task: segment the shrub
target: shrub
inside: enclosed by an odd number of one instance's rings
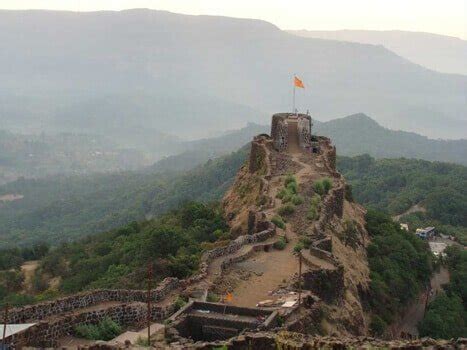
[[[270,220],[276,225],[276,226],[282,229],[285,229],[286,225],[281,216],[277,215]]]
[[[329,178],[324,178],[323,180],[322,178],[322,182],[324,189],[325,193],[328,193],[331,188],[332,188],[333,184],[332,180]]]
[[[318,213],[316,207],[312,206],[309,210],[307,214],[307,219],[312,221],[318,218]]]
[[[292,203],[295,205],[299,205],[303,203],[304,201],[303,197],[299,195],[293,195],[291,198]]]
[[[174,303],[174,306],[176,310],[178,310],[185,306],[187,302],[186,301],[185,299],[180,296],[178,296]]]
[[[87,339],[92,340],[110,340],[114,338],[122,332],[120,325],[107,316],[96,325],[92,324],[80,324],[76,325],[74,329],[77,336]]]
[[[286,204],[282,206],[278,209],[278,214],[282,216],[285,216],[293,214],[295,210],[295,206],[293,204],[289,203]]]
[[[302,250],[304,249],[304,245],[300,242],[295,245],[293,251],[294,249],[294,253],[299,254],[301,251]]]
[[[206,300],[209,302],[218,302],[220,301],[220,297],[216,294],[212,292],[208,292],[208,294]]]
[[[314,191],[320,195],[324,195],[325,193],[325,189],[323,183],[320,181],[318,181],[314,183]]]
[[[304,248],[308,249],[311,245],[312,242],[310,238],[306,236],[302,237],[301,237],[299,241],[303,246]]]
[[[317,207],[321,202],[321,196],[317,194],[315,194],[311,199],[310,201],[311,205]]]
[[[282,199],[287,193],[288,195],[288,192],[286,188],[282,188],[277,194],[276,197],[280,199]]]
[[[146,347],[148,347],[150,345],[147,337],[138,336],[137,340],[136,341],[135,345]]]
[[[278,238],[280,239],[274,243],[274,248],[280,250],[286,249],[285,248],[287,243],[285,237],[281,236],[283,237]]]
[[[293,196],[294,196],[294,195],[287,191],[287,194],[283,196],[282,201],[282,203],[287,203],[291,201]]]
[[[284,181],[284,186],[287,187],[288,185],[288,184],[292,183],[296,183],[296,180],[294,176],[289,174],[290,175],[287,175]]]
[[[293,194],[297,194],[298,192],[298,186],[296,182],[292,182],[288,183],[286,187],[289,192],[289,193]]]

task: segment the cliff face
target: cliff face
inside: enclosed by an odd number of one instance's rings
[[[336,151],[328,138],[316,137],[313,142],[313,150],[304,150],[293,145],[293,139],[289,139],[287,144],[278,151],[272,138],[266,135],[259,135],[252,141],[250,157],[247,162],[240,170],[234,183],[223,199],[223,207],[227,220],[235,235],[246,235],[261,231],[262,222],[272,221],[281,226],[279,218],[285,223],[284,227],[276,229],[279,235],[285,235],[291,247],[299,244],[306,247],[301,251],[303,263],[302,285],[307,292],[320,298],[321,302],[322,316],[319,327],[323,334],[366,334],[368,330],[367,319],[362,303],[361,297],[367,293],[369,284],[369,272],[365,247],[370,241],[365,229],[364,208],[346,198],[347,187],[344,179],[335,169]],[[264,278],[271,278],[274,274],[267,274],[268,261],[278,261],[271,252],[264,260]],[[290,247],[290,261],[295,264],[297,259]],[[297,276],[293,275],[288,282],[296,285]],[[259,277],[256,283],[259,289],[264,281]],[[274,268],[280,273],[281,267],[276,264]],[[284,260],[280,260],[281,265],[288,264]],[[292,181],[297,185],[289,185]]]

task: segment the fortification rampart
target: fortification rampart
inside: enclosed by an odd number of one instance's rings
[[[141,290],[128,290],[121,289],[117,290],[95,290],[76,294],[41,303],[18,308],[11,309],[8,315],[8,323],[25,323],[33,321],[38,321],[53,316],[76,310],[86,308],[101,303],[111,301],[117,301],[126,303],[131,302],[143,302],[147,301],[147,291]],[[180,281],[176,278],[165,278],[160,285],[151,292],[152,301],[156,302],[161,300],[180,285]],[[2,314],[2,322],[4,322]]]
[[[109,318],[124,326],[131,325],[143,325],[147,318],[147,306],[142,303],[129,303],[76,314],[72,312],[50,320],[40,322],[22,332],[16,334],[8,338],[8,344],[13,345],[18,348],[24,345],[39,347],[57,347],[57,339],[74,333],[74,328],[80,324],[96,324],[105,318]],[[153,321],[160,321],[170,316],[174,311],[174,305],[166,307],[152,306],[151,311]]]

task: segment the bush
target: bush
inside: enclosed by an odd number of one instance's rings
[[[295,245],[293,251],[294,249],[294,253],[299,254],[301,251],[302,249],[303,251],[304,247],[303,243],[300,242]]]
[[[276,225],[276,226],[282,229],[285,229],[286,225],[281,216],[277,215],[270,220]]]
[[[311,199],[310,203],[312,204],[310,205],[317,207],[321,202],[321,196],[317,194],[315,194]]]
[[[286,188],[283,188],[277,193],[276,198],[282,199],[287,193],[288,195],[288,192]]]
[[[311,245],[312,241],[309,237],[305,236],[299,239],[299,241],[303,246],[304,248],[308,249]]]
[[[319,180],[314,183],[314,191],[320,195],[324,195],[327,194],[332,187],[333,184],[331,179],[327,178],[322,178],[324,179]]]
[[[317,194],[322,195],[326,194],[325,193],[325,189],[323,183],[320,181],[318,181],[314,183],[314,190]]]
[[[331,188],[332,188],[333,184],[332,180],[329,178],[324,178],[323,180],[322,178],[322,182],[324,189],[325,193],[328,193]]]
[[[212,292],[208,292],[208,294],[206,300],[206,301],[211,302],[218,302],[220,301],[220,297],[216,294]]]
[[[76,325],[74,329],[76,336],[91,340],[103,340],[107,341],[112,339],[119,335],[123,331],[119,324],[114,321],[111,318],[107,317],[102,320],[96,325],[92,324],[80,324]]]
[[[280,250],[286,249],[285,248],[287,243],[285,237],[281,236],[283,237],[278,238],[280,239],[274,243],[274,248]]]
[[[299,205],[303,203],[304,201],[303,197],[299,195],[293,195],[291,199],[292,203],[295,205]]]
[[[312,206],[308,211],[307,215],[307,219],[311,221],[316,220],[318,217],[318,212],[316,208],[317,207]]]
[[[278,214],[282,216],[285,216],[293,214],[295,210],[295,206],[293,204],[289,203],[282,206],[278,209]]]
[[[293,194],[297,194],[298,192],[298,186],[296,182],[292,182],[288,183],[286,187],[289,192],[289,193]]]
[[[289,174],[290,175],[287,175],[284,181],[284,186],[286,187],[291,183],[296,183],[296,180],[294,176]]]
[[[176,310],[178,310],[185,306],[187,302],[185,299],[180,296],[178,296],[174,303],[174,306]]]
[[[282,199],[282,203],[287,203],[291,201],[294,195],[292,194],[288,191],[287,191],[286,195],[284,195]]]

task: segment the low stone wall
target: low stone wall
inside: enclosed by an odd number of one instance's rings
[[[121,325],[125,326],[128,325],[143,324],[147,318],[147,309],[145,304],[141,303],[135,303],[131,304],[124,304],[77,314],[70,313],[46,322],[40,322],[24,331],[8,338],[8,344],[13,345],[16,349],[26,345],[40,347],[55,347],[57,339],[67,335],[72,335],[76,326],[80,324],[96,324],[105,318],[110,318]],[[152,321],[160,321],[166,318],[172,314],[174,310],[174,306],[172,305],[166,308],[162,308],[157,306],[152,306]]]
[[[24,323],[42,320],[45,318],[83,308],[89,307],[100,303],[109,301],[132,302],[147,302],[147,291],[143,290],[121,290],[95,290],[72,295],[54,300],[24,307],[11,309],[8,316],[8,323]],[[180,281],[176,278],[167,278],[162,281],[158,287],[152,290],[151,294],[153,303],[159,301],[172,291],[180,286]],[[1,322],[5,322],[2,317]]]
[[[190,344],[190,346],[182,347],[182,349],[210,350],[222,348],[224,345],[226,349],[233,350],[246,350],[253,349],[258,350],[281,349],[308,350],[337,349],[335,350],[368,349],[389,349],[412,350],[434,349],[443,350],[465,349],[467,345],[467,340],[463,338],[447,340],[435,340],[428,338],[413,340],[385,340],[368,337],[341,337],[315,336],[291,332],[281,332],[277,333],[269,332],[246,332],[246,333],[224,342],[202,343]],[[90,350],[105,349],[103,348],[90,348]]]
[[[271,242],[272,243],[268,243],[256,245],[251,247],[248,251],[241,255],[226,260],[222,262],[221,269],[224,270],[228,269],[231,266],[235,264],[248,259],[256,253],[256,252],[266,250],[272,250],[275,243]]]
[[[313,242],[313,247],[332,253],[332,238],[330,237],[326,237],[324,238]]]
[[[202,258],[202,261],[208,263],[214,259],[222,256],[231,254],[239,250],[243,245],[264,241],[274,236],[276,231],[275,224],[270,223],[271,226],[267,229],[252,235],[246,235],[240,236],[228,245],[223,247],[216,248],[205,253]]]

